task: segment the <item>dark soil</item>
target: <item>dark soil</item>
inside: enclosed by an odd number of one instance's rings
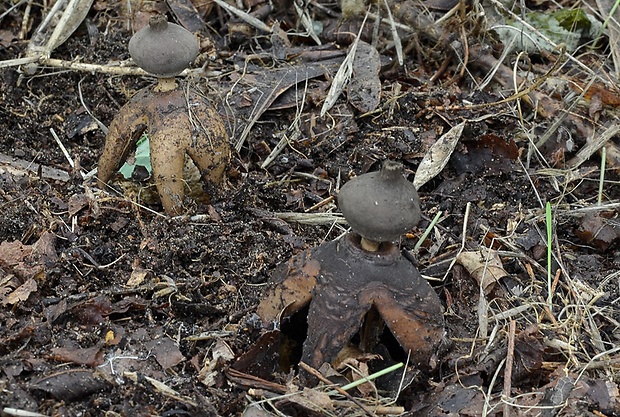
[[[332,111],[334,120],[317,119],[318,130],[334,122],[331,133],[314,136],[306,134],[289,146],[265,170],[259,166],[295,118],[295,107],[265,111],[239,153],[234,152],[224,189],[209,204],[188,202],[188,216],[168,219],[158,203],[135,204],[137,194],[98,190],[94,179],[83,180],[80,173],[95,169],[106,137],[100,128],[76,134],[75,121],[91,122],[80,101],[103,123],[108,126],[122,104],[152,79],[43,68],[34,77],[20,74],[18,67],[1,69],[0,154],[68,172],[69,178],[55,181],[39,171],[22,176],[0,165],[0,407],[37,411],[43,415],[240,415],[249,404],[248,388],[227,378],[225,371],[235,360],[221,355],[224,350],[238,358],[246,353],[264,331],[255,311],[276,266],[303,250],[337,238],[347,229],[334,224],[309,225],[279,220],[277,212],[302,212],[331,196],[351,177],[378,169],[385,158],[404,162],[407,177],[411,181],[424,154],[439,137],[461,121],[470,120],[448,165],[420,190],[423,221],[400,241],[403,250],[410,252],[436,213],[442,211],[442,219],[416,256],[422,275],[442,279],[460,248],[467,204],[470,204],[465,241],[466,250],[492,245],[499,249],[506,275],[487,295],[493,315],[527,303],[534,307],[512,318],[517,321],[517,349],[512,396],[547,391],[564,369],[574,378],[594,356],[619,344],[620,298],[617,212],[606,209],[601,216],[575,210],[596,202],[601,157],[595,155],[581,167],[581,179],[568,181],[564,175],[540,173],[546,166],[535,156],[526,170],[528,143],[511,104],[459,112],[434,110],[436,106],[462,105],[465,102],[495,102],[503,97],[499,89],[475,93],[467,77],[456,82],[448,82],[459,70],[455,60],[434,85],[429,80],[449,54],[437,51],[420,61],[425,48],[407,54],[405,67],[390,66],[383,69],[381,107],[384,110],[365,116],[341,99]],[[498,401],[502,384],[493,379],[505,357],[509,320],[489,321],[489,334],[495,325],[497,339],[472,342],[479,336],[479,285],[459,263],[451,268],[444,281],[431,281],[446,310],[447,336],[436,371],[418,377],[397,401],[409,415],[481,415],[481,411],[446,406],[447,387],[460,386],[455,377],[461,375],[463,386],[477,386]],[[82,25],[52,56],[99,64],[128,59],[126,46],[131,35],[121,24],[122,12],[100,1],[87,18],[99,31],[95,40]],[[226,35],[226,13],[211,11],[212,33],[219,53],[208,68],[223,74],[242,72],[234,55],[251,54],[271,44],[263,37],[234,39]],[[559,277],[552,319],[543,311],[547,295],[546,213],[540,202],[553,202],[555,259],[551,270],[555,276],[559,259],[565,272]],[[19,8],[0,21],[2,33],[14,33],[10,42],[3,36],[0,59],[7,60],[22,56],[26,43],[16,36],[24,11]],[[561,415],[620,415],[615,401],[576,400]],[[617,351],[605,357],[611,365],[587,371],[587,380],[619,384]],[[307,101],[302,115],[302,132],[308,132],[310,121],[318,116],[324,95]],[[606,175],[605,202],[617,203],[620,198],[616,166]],[[36,284],[20,301],[8,301],[8,295],[32,278]],[[562,168],[586,140],[574,136],[575,145],[556,167]],[[53,128],[77,166],[72,168],[51,133]],[[222,75],[208,82],[216,90],[235,78]],[[455,401],[477,406],[485,401],[454,394]],[[528,119],[528,126],[545,126],[554,122],[535,118]],[[588,308],[577,294],[594,289]],[[177,393],[164,392],[148,378],[164,383]],[[338,211],[332,202],[311,212]],[[272,382],[286,383],[287,372],[272,376]],[[328,81],[324,76],[312,81],[313,91]],[[403,87],[397,98],[391,93],[396,81]],[[562,147],[559,137],[545,156]],[[489,411],[489,415],[502,415],[502,404]],[[43,10],[33,7],[35,27]],[[576,350],[551,343],[562,339]],[[601,116],[613,120],[611,107]],[[609,237],[596,235],[605,225]],[[602,227],[583,225],[589,219]],[[473,68],[471,76],[484,77]]]

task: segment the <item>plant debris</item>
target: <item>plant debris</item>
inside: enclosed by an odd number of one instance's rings
[[[303,3],[166,0],[155,2],[69,0],[0,2],[0,415],[186,415],[196,416],[369,415],[580,416],[619,415],[620,12],[610,2],[321,1]],[[314,286],[293,303],[272,302],[275,329],[267,331],[257,311],[288,269],[333,258],[338,245],[341,250],[361,243],[339,210],[338,196],[354,179],[378,171],[382,160],[403,163],[402,178],[418,189],[420,222],[407,226],[389,246],[383,241],[375,248],[388,250],[428,289],[433,306],[400,295],[411,294],[411,285],[397,291],[395,300],[390,285],[403,281],[402,275],[389,280],[389,284],[356,285],[357,280],[336,291],[326,284],[343,280],[336,270],[322,278],[318,266],[300,280]],[[166,136],[165,150],[154,152],[152,131],[149,135],[150,155],[173,156],[180,162],[170,175],[183,192],[162,205],[144,196],[159,180],[140,162],[131,187],[117,181],[116,169],[127,159],[132,162],[133,143],[148,124],[144,117],[124,117],[121,126],[112,122],[125,104],[160,112],[147,91],[156,93],[153,76],[134,64],[127,43],[153,16],[164,16],[190,32],[196,55],[183,64],[190,67],[161,84],[172,89],[174,110],[158,121],[176,133]],[[211,138],[227,157],[220,167],[225,174],[207,185],[196,168],[191,175],[182,171],[194,142],[185,147],[166,140],[195,133],[197,142],[210,148]],[[389,319],[404,312],[443,335],[434,355],[407,362],[408,347],[416,340],[407,332],[389,328]],[[560,37],[553,39],[529,22],[533,12],[546,11],[543,21],[553,15]],[[343,301],[358,315],[344,325],[323,316],[310,320],[310,310],[344,312]],[[107,125],[123,135],[108,162],[98,163],[105,148]],[[327,334],[328,350],[317,349],[320,331],[307,338],[312,328],[344,329],[342,334]],[[504,27],[519,38],[504,41],[496,35]],[[194,177],[201,196],[189,198]],[[321,303],[319,294],[326,293],[333,311]],[[475,262],[467,268],[459,262],[473,254]],[[571,36],[575,50],[557,42]],[[96,175],[110,175],[103,190]],[[331,108],[320,115],[330,91]]]

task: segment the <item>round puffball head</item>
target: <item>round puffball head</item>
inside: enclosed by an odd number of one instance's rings
[[[380,171],[364,174],[352,179],[342,187],[338,196],[338,204],[343,214],[353,231],[367,239],[378,242],[386,242],[393,241],[416,225],[420,219],[420,203],[418,194],[413,184],[406,180],[402,174],[403,167],[401,163],[388,160],[384,162]]]
[[[199,53],[199,45],[194,35],[182,27],[167,21],[165,15],[157,15],[150,18],[148,25],[134,34],[129,43],[129,53],[136,64],[147,72],[159,78],[169,78],[178,75],[192,63]]]

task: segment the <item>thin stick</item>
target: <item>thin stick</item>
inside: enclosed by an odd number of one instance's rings
[[[401,40],[398,34],[394,19],[387,0],[384,0],[384,4],[388,14],[388,20],[389,18],[391,32],[393,39],[399,65],[402,66],[404,61],[403,56],[403,50]]]
[[[462,239],[460,248],[456,256],[452,260],[446,272],[441,280],[442,282],[446,282],[445,281],[452,268],[456,262],[457,257],[459,256],[464,249],[466,244],[467,228],[468,221],[471,207],[471,202],[466,203],[466,208],[464,218],[462,233]]]
[[[375,379],[392,372],[404,366],[405,365],[401,362],[398,363],[383,369],[368,376],[363,377],[358,380],[351,383],[345,385],[341,387],[345,391],[356,387],[364,383],[369,382]],[[408,357],[411,353],[409,350]]]
[[[299,362],[299,366],[306,371],[328,385],[333,386],[336,391],[351,401],[361,409],[366,415],[370,417],[374,417],[373,412],[363,405],[357,399],[352,396],[347,392],[338,386],[335,385],[316,370],[303,362]]]
[[[598,197],[597,202],[599,206],[602,204],[602,198],[605,174],[606,156],[606,147],[602,147],[601,164],[601,168],[599,184]]]
[[[514,359],[515,338],[516,326],[516,320],[511,320],[509,329],[508,342],[508,347],[505,365],[503,395],[505,400],[503,410],[503,417],[510,417],[510,406],[508,402],[511,396],[511,387],[512,371]]]
[[[79,100],[89,116],[94,120],[105,135],[107,135],[109,130],[105,124],[104,124],[96,117],[94,115],[86,105],[84,100],[82,91],[81,86],[81,84],[84,79],[82,77],[78,83],[78,88]]]
[[[22,5],[27,0],[20,0],[19,2],[9,8],[3,13],[0,16],[0,21],[7,15],[11,12],[16,8]]]
[[[264,32],[269,33],[271,32],[271,28],[267,26],[264,22],[237,8],[226,3],[222,0],[212,0],[217,4],[224,9],[237,16],[244,21],[254,27]]]
[[[369,15],[367,12],[361,24],[359,31],[346,56],[333,79],[332,84],[321,109],[320,116],[323,117],[334,105],[346,86],[349,82],[353,72],[353,64],[356,52],[364,26]]]
[[[64,145],[60,140],[55,131],[53,128],[50,128],[50,131],[53,137],[60,148],[62,152],[72,168],[75,168],[75,164]]]
[[[313,26],[313,22],[308,13],[306,9],[302,9],[299,5],[297,1],[292,2],[300,19],[300,21],[306,30],[308,34],[318,45],[323,45],[320,39],[316,33]]]
[[[546,204],[546,220],[547,242],[547,282],[548,290],[547,303],[550,311],[552,311],[552,301],[553,297],[552,280],[552,233],[553,225],[551,205],[549,201]]]
[[[335,197],[333,196],[334,195],[330,196],[317,203],[311,207],[305,210],[306,213],[311,212],[333,201],[334,201]]]

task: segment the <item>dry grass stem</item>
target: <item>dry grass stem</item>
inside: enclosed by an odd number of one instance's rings
[[[309,213],[287,212],[275,213],[275,216],[285,221],[290,222],[303,224],[320,226],[321,225],[330,225],[334,223],[341,224],[346,224],[346,221],[340,213]]]
[[[227,3],[222,0],[212,0],[219,6],[231,13],[235,15],[245,22],[259,30],[260,30],[266,33],[270,33],[272,29],[260,20],[241,10]]]

